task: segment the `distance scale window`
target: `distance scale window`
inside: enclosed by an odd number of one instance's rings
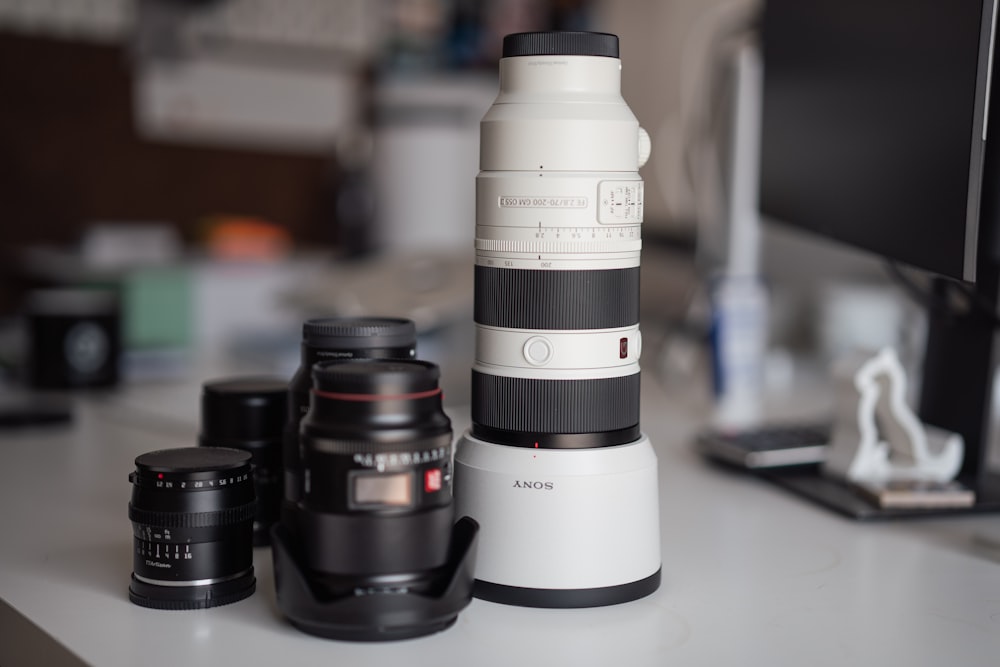
[[[366,472],[355,472],[350,475],[350,490],[349,505],[353,508],[393,508],[410,507],[415,504],[416,495],[415,472],[388,473]],[[423,470],[423,493],[434,493],[443,489],[444,477],[441,468],[432,468]]]
[[[615,224],[641,222],[643,215],[643,181],[603,181],[599,183],[598,194],[598,222],[602,224]]]

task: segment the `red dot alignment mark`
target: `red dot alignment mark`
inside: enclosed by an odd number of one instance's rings
[[[157,478],[161,480],[164,479],[164,474],[162,473],[158,473]]]
[[[539,443],[536,441],[534,444],[534,448],[537,450],[539,447]],[[537,455],[533,455],[533,458],[537,458]]]

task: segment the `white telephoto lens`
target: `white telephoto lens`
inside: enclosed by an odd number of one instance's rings
[[[638,172],[649,153],[649,140],[621,95],[617,36],[598,33],[526,33],[507,37],[500,65],[500,93],[481,123],[480,171],[476,183],[476,219],[475,314],[477,341],[472,390],[472,435],[497,444],[549,448],[591,448],[629,443],[639,439],[639,275],[644,184]]]

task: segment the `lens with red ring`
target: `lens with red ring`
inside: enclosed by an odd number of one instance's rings
[[[306,564],[334,588],[379,587],[379,577],[393,574],[395,586],[401,573],[418,574],[442,565],[446,559],[454,516],[451,495],[451,423],[443,411],[438,367],[430,362],[407,360],[353,360],[315,364],[310,409],[300,426],[304,484],[298,525]]]

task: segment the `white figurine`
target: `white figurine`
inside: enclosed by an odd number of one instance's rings
[[[887,347],[871,358],[850,360],[839,365],[834,374],[838,392],[835,421],[824,470],[827,475],[853,482],[882,482],[896,480],[947,482],[954,478],[961,466],[965,445],[961,436],[922,424],[906,402],[906,376],[894,348]]]

